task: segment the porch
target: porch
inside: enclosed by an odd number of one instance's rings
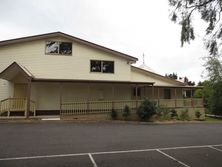
[[[0,103],[0,117],[3,118],[26,118],[27,116],[27,98],[6,98],[8,99],[1,100]],[[36,116],[36,112],[35,103],[34,101],[30,100],[30,104],[29,113],[31,117],[35,117]]]
[[[113,100],[115,101],[91,101],[71,102],[65,102],[61,103],[61,107],[60,114],[61,116],[74,115],[94,114],[101,113],[110,113],[112,109],[113,109],[119,112],[123,111],[124,107],[127,105],[130,109],[132,113],[136,113],[137,109],[141,104],[144,100],[119,100],[117,101]],[[203,100],[199,98],[189,98],[187,99],[150,99],[155,102],[156,102],[157,106],[159,106],[172,109],[189,108],[203,108]]]
[[[109,112],[113,109],[121,111],[127,104],[134,113],[135,113],[144,98],[148,98],[156,102],[158,106],[162,106],[170,108],[197,108],[203,107],[202,99],[193,99],[192,94],[197,87],[175,86],[155,86],[153,82],[112,81],[96,80],[77,80],[43,79],[34,77],[28,70],[14,62],[0,74],[0,78],[6,80],[10,86],[9,96],[1,100],[0,105],[0,116],[10,117],[16,115],[16,113],[21,113],[17,115],[28,118],[30,116],[37,116],[45,113],[65,115],[83,115],[93,113],[105,113]],[[186,92],[191,92],[187,94]]]
[[[101,114],[110,113],[113,109],[117,111],[118,112],[122,112],[125,106],[127,105],[130,109],[131,113],[135,113],[142,102],[144,100],[113,100],[111,101],[88,101],[66,102],[61,102],[59,106],[60,106],[60,112],[59,112],[61,117],[66,116],[80,115],[95,114]],[[7,99],[0,101],[0,117],[3,118],[27,118],[27,99],[25,98],[7,98]],[[155,102],[156,102],[157,106],[159,106],[172,109],[194,108],[198,109],[199,108],[203,108],[203,100],[199,98],[185,98],[183,99],[150,99]],[[31,100],[29,112],[29,117],[36,117],[36,104],[35,102]]]

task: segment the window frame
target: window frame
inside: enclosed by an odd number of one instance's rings
[[[110,74],[114,74],[115,72],[115,62],[110,60],[99,60],[91,59],[90,62],[90,72],[93,73],[97,73]],[[112,72],[104,72],[103,68],[103,64],[104,62],[108,62],[113,64],[112,67],[113,65],[112,70],[113,68]],[[100,71],[92,71],[92,63],[93,61],[97,61],[100,62]]]
[[[48,40],[46,41],[45,42],[45,55],[49,55],[60,56],[72,56],[73,52],[73,43],[72,42],[64,41],[49,40]],[[47,43],[49,42],[58,42],[59,44],[58,53],[50,53],[48,52],[47,54]],[[60,45],[63,43],[67,43],[71,44],[71,54],[61,54],[60,51]]]
[[[133,97],[137,97],[135,96],[140,97],[141,97],[141,93],[142,91],[141,87],[133,87]],[[136,88],[137,90],[137,96],[136,93]]]

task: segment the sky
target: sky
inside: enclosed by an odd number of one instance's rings
[[[181,77],[188,77],[189,80],[197,82],[206,78],[201,77],[204,70],[203,66],[204,62],[202,58],[208,54],[204,47],[202,39],[203,37],[204,24],[194,17],[196,35],[196,40],[182,47],[180,43],[180,26],[170,21],[169,12],[168,0],[148,1],[150,0],[61,0],[0,0],[0,40],[4,40],[27,36],[60,31],[71,35],[130,55],[138,58],[137,66],[142,64],[143,54],[145,55],[145,63],[156,72],[162,75],[174,73]]]

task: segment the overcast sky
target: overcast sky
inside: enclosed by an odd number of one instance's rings
[[[202,37],[202,24],[195,19],[196,27],[199,31],[196,35],[196,40],[189,45],[185,45],[182,49],[180,46],[180,27],[169,20],[169,11],[168,0],[158,0],[154,1],[144,0],[1,0],[0,9],[0,40],[3,40],[26,36],[59,31],[84,39],[139,58],[139,62],[135,65],[140,65],[142,62],[142,55],[145,54],[145,63],[157,72],[163,75],[174,72],[183,77],[186,76],[191,80],[197,82],[204,79],[201,75],[204,69],[202,57],[206,56],[207,52],[203,46]]]

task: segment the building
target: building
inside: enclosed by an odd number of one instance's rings
[[[202,103],[202,99],[184,99],[183,92],[187,90],[193,90],[197,87],[190,87],[179,81],[173,80],[146,69],[133,66],[137,58],[75,37],[61,32],[45,34],[3,41],[0,42],[0,84],[1,116],[11,116],[16,115],[20,112],[21,116],[29,116],[45,114],[60,114],[67,115],[93,113],[104,112],[108,112],[113,108],[121,110],[126,104],[133,108],[137,108],[142,99],[146,97],[155,100],[158,104],[173,108],[180,108],[189,107],[187,108],[203,107]]]

